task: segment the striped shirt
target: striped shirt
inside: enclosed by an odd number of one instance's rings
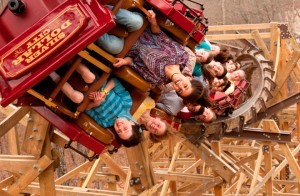
[[[113,81],[114,79],[114,87],[109,93],[106,97],[104,101],[98,106],[85,111],[88,115],[94,119],[95,121],[103,127],[108,127],[113,126],[116,119],[119,118],[125,118],[134,122],[135,122],[133,118],[130,113],[130,110],[132,105],[132,101],[131,97],[129,93],[116,78],[112,78]],[[106,85],[108,81],[106,81],[102,86],[103,89]]]

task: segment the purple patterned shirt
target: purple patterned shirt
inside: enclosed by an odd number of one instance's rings
[[[173,65],[177,64],[180,65],[180,71],[185,67],[189,57],[183,46],[169,37],[162,31],[156,34],[152,33],[149,29],[146,29],[139,38],[127,55],[133,59],[133,64],[130,66],[135,70],[148,82],[155,87],[161,85],[168,83],[168,79],[165,73],[165,67],[169,65]]]

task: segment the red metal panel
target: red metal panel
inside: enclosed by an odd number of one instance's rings
[[[164,0],[145,0],[149,3],[169,18],[169,19],[180,27],[189,34],[191,34],[193,39],[198,42],[202,41],[203,37],[204,39],[204,35],[201,31],[197,31],[193,34],[194,29],[195,31],[195,25],[191,20],[186,17],[168,2]],[[184,8],[178,7],[181,9],[183,9]]]
[[[54,18],[64,9],[69,6],[75,6],[80,7],[84,15],[88,20],[86,27],[72,39],[65,43],[62,47],[55,50],[48,58],[41,61],[33,68],[30,71],[16,79],[7,80],[0,76],[0,88],[2,99],[0,104],[4,107],[19,97],[32,87],[74,56],[88,45],[94,41],[103,34],[107,32],[116,25],[108,8],[101,5],[95,0],[83,1],[85,0],[69,0],[62,3],[60,0],[52,1],[30,1],[26,1],[26,11],[21,15],[13,15],[7,8],[1,17],[0,22],[1,27],[0,38],[6,41],[1,44],[6,44],[6,48],[13,48],[13,46],[20,43],[20,41],[17,37],[24,31],[26,31],[22,36],[30,37],[32,32],[33,34],[37,27],[33,26],[39,21],[43,21],[41,17]],[[0,56],[4,56],[8,51],[4,49],[0,49]],[[9,25],[6,21],[11,21],[13,25]],[[10,26],[18,26],[20,23],[20,27],[14,28]],[[41,27],[44,24],[38,23]],[[1,25],[5,23],[4,27]],[[30,29],[29,32],[25,30]]]

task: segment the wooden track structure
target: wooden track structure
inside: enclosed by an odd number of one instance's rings
[[[112,158],[119,155],[101,154],[98,160],[85,162],[59,178],[55,177],[55,170],[59,167],[58,154],[52,144],[59,146],[63,149],[68,139],[62,135],[44,119],[29,107],[14,108],[9,106],[0,110],[6,117],[0,124],[0,137],[6,137],[9,148],[9,154],[0,154],[0,167],[2,171],[7,171],[12,175],[0,182],[0,195],[69,195],[162,195],[231,195],[300,195],[300,159],[299,155],[300,147],[300,102],[277,113],[276,118],[250,122],[250,126],[261,130],[245,138],[239,135],[243,133],[237,133],[236,137],[225,137],[218,141],[204,141],[195,145],[182,135],[176,134],[161,143],[150,144],[147,139],[136,147],[125,149],[129,165],[120,165]],[[300,93],[300,68],[297,62],[300,57],[300,50],[292,36],[290,36],[285,24],[271,23],[264,24],[215,26],[210,25],[207,40],[221,42],[225,40],[238,41],[244,43],[246,49],[236,49],[237,53],[246,51],[255,48],[265,57],[266,61],[271,62],[273,71],[272,79],[276,84],[266,105],[268,107],[275,103],[280,103],[291,94]],[[23,142],[19,141],[16,127],[19,122],[26,127]],[[77,186],[66,186],[65,182],[73,178],[79,178]],[[93,188],[92,183],[96,181],[102,183],[104,188]],[[291,137],[288,139],[283,138],[284,132]],[[293,88],[287,88],[288,82],[293,84]],[[272,134],[276,136],[270,139]],[[300,98],[299,94],[296,99]]]

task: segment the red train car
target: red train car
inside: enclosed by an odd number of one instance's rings
[[[104,4],[110,1],[82,0],[38,0],[34,1],[26,0],[1,0],[0,11],[0,22],[1,26],[0,41],[0,82],[1,104],[4,107],[18,99],[18,105],[29,105],[46,119],[70,138],[70,141],[77,141],[93,151],[99,155],[109,144],[118,149],[119,145],[111,133],[105,134],[109,138],[107,143],[96,137],[76,123],[77,113],[68,115],[74,118],[65,118],[60,113],[69,114],[69,111],[57,105],[53,101],[51,96],[40,95],[32,89],[47,77],[51,73],[76,57],[86,58],[93,63],[98,60],[86,54],[85,50],[91,51],[91,50],[102,53],[100,49],[93,44],[97,38],[113,29],[116,25],[111,12]],[[204,37],[207,27],[202,21],[203,17],[202,10],[191,10],[179,1],[172,2],[163,0],[124,0],[128,4],[137,4],[141,7],[145,6],[158,10],[160,18],[158,18],[160,24],[166,30],[171,32],[180,40],[191,47],[199,43]],[[108,66],[96,65],[104,70],[106,79],[112,71]],[[165,25],[166,20],[171,21],[180,33],[177,33],[172,29]],[[114,57],[106,53],[104,58],[113,59]],[[125,81],[136,81],[141,79],[137,77],[137,80],[130,78],[125,79]],[[125,77],[136,77],[131,74],[121,74]],[[115,5],[122,5],[118,1]],[[145,90],[149,87],[145,83]],[[143,85],[133,84],[140,87]],[[193,16],[193,20],[188,18]]]

